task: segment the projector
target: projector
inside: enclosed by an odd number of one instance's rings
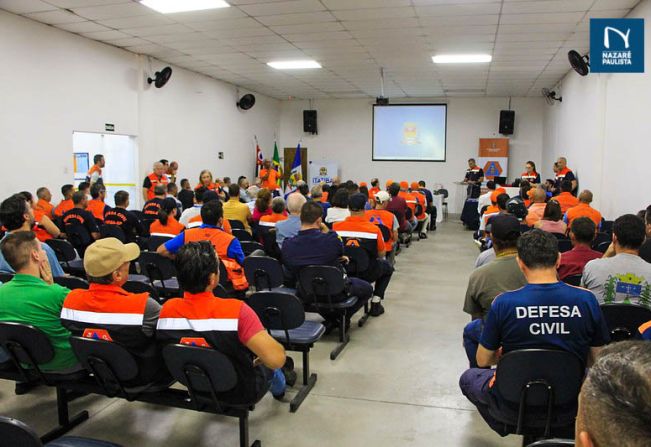
[[[389,103],[389,99],[381,96],[376,98],[376,104],[379,105],[388,105]]]

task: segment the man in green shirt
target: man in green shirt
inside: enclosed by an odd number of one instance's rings
[[[54,357],[50,362],[38,366],[44,371],[49,372],[66,373],[81,369],[69,343],[70,332],[63,327],[60,321],[60,316],[63,302],[70,290],[53,283],[52,272],[45,252],[32,231],[18,231],[7,235],[0,245],[3,256],[16,273],[13,279],[0,287],[0,321],[29,324],[43,331],[49,337],[54,349]]]
[[[471,315],[472,321],[464,328],[463,337],[464,345],[471,367],[476,367],[476,353],[483,326],[483,320],[488,313],[495,297],[506,291],[518,289],[526,285],[526,280],[516,261],[517,249],[517,244],[520,234],[520,222],[512,215],[498,215],[490,219],[491,235],[496,258],[489,263],[474,270],[469,279],[463,311]]]

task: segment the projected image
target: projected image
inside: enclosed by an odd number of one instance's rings
[[[410,161],[445,161],[446,125],[446,105],[390,105],[388,106],[374,106],[373,160]]]

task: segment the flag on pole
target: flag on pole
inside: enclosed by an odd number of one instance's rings
[[[277,179],[277,183],[278,187],[281,187],[283,178],[283,170],[281,165],[280,160],[277,144],[278,143],[274,142],[274,151],[272,163],[272,167],[276,170],[278,174]]]
[[[290,184],[295,185],[301,178],[302,165],[301,164],[301,147],[299,142],[297,147],[295,156],[292,165],[290,173]]]
[[[260,148],[256,137],[255,139],[256,143],[256,161],[255,176],[257,177],[259,174],[260,167],[262,166],[264,159],[264,157]]]

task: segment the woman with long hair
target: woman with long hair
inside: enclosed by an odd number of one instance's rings
[[[531,184],[540,184],[541,180],[540,174],[536,173],[536,164],[532,161],[527,161],[525,165],[525,171],[521,175],[521,179],[527,181]]]
[[[535,223],[534,227],[550,233],[566,234],[567,226],[562,220],[561,205],[555,200],[550,200],[546,205],[542,219]]]
[[[271,215],[272,213],[271,205],[272,201],[272,194],[267,188],[261,188],[257,193],[257,198],[256,198],[252,216],[253,221],[257,224],[262,216]]]
[[[196,190],[203,186],[210,190],[216,191],[220,187],[213,180],[213,174],[208,170],[202,170],[199,177],[199,182],[195,188]]]
[[[158,212],[157,219],[151,223],[150,230],[150,234],[175,236],[181,233],[185,227],[176,220],[177,210],[178,212],[176,200],[170,197],[168,197],[162,201],[161,205]]]

